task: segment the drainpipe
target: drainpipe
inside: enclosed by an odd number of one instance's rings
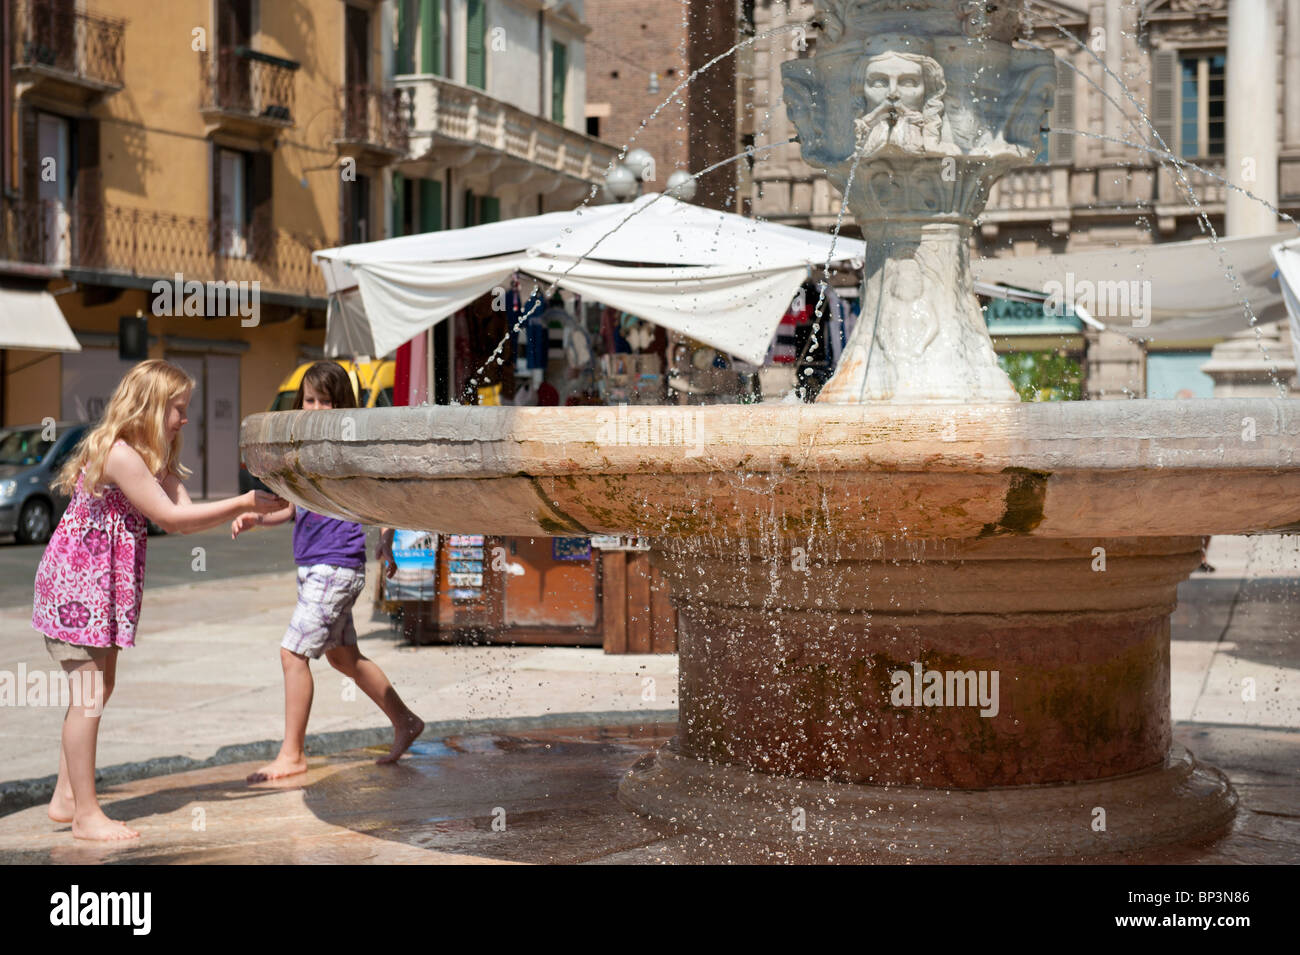
[[[539,64],[539,81],[538,86],[539,96],[538,117],[547,118],[545,89],[546,75],[546,58],[544,16],[544,10],[538,10]]]

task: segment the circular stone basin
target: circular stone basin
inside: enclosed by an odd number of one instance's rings
[[[535,408],[432,407],[261,414],[245,420],[240,441],[248,468],[285,497],[313,510],[355,520],[445,532],[523,535],[639,534],[653,538],[652,558],[670,582],[679,613],[680,707],[678,735],[654,760],[636,766],[619,788],[625,804],[670,826],[762,833],[770,841],[906,844],[917,858],[972,859],[1078,857],[1214,836],[1230,822],[1236,798],[1223,775],[1171,747],[1168,640],[1178,584],[1198,566],[1205,535],[1300,531],[1300,403],[1270,398],[962,406],[805,405]]]

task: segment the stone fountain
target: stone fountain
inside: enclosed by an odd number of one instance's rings
[[[1300,408],[1285,399],[1020,404],[995,355],[972,292],[968,235],[996,177],[1035,155],[1055,73],[1049,56],[1014,47],[1019,9],[957,0],[825,0],[816,4],[824,35],[815,57],[784,63],[787,101],[806,157],[839,184],[867,239],[862,316],[839,368],[815,404],[601,409],[432,407],[255,415],[244,422],[241,442],[248,467],[282,495],[311,509],[363,521],[457,533],[548,535],[634,533],[649,536],[680,613],[680,713],[677,737],[623,780],[619,799],[667,827],[750,839],[815,858],[998,860],[1089,857],[1213,838],[1230,826],[1237,797],[1224,776],[1171,743],[1169,638],[1178,585],[1199,565],[1203,535],[1300,531]]]

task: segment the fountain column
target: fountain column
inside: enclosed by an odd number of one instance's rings
[[[823,0],[816,5],[824,31],[815,57],[783,63],[787,110],[797,129],[805,161],[824,170],[864,232],[870,258],[865,269],[861,315],[837,371],[817,397],[825,403],[1016,402],[1019,397],[998,362],[973,290],[968,253],[971,232],[995,181],[1012,168],[1031,163],[1041,147],[1041,132],[1053,95],[1056,71],[1052,53],[1013,47],[1021,19],[1019,8],[956,0],[914,0],[908,3]]]
[[[1279,124],[1278,120],[1277,9],[1273,0],[1228,0],[1228,46],[1226,60],[1226,179],[1276,207],[1278,200]],[[1236,190],[1226,190],[1226,234],[1232,237],[1276,232],[1278,216],[1255,200]]]

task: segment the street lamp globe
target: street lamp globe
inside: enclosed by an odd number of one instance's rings
[[[655,178],[655,161],[652,155],[646,150],[642,148],[637,148],[630,151],[622,162],[635,176],[639,180],[643,182],[653,182]]]
[[[638,188],[637,176],[624,165],[620,164],[615,166],[605,177],[604,184],[607,192],[616,202],[624,202],[632,198],[636,195]]]
[[[674,198],[684,202],[690,202],[696,194],[696,183],[694,178],[686,169],[677,169],[668,177],[666,193]]]

